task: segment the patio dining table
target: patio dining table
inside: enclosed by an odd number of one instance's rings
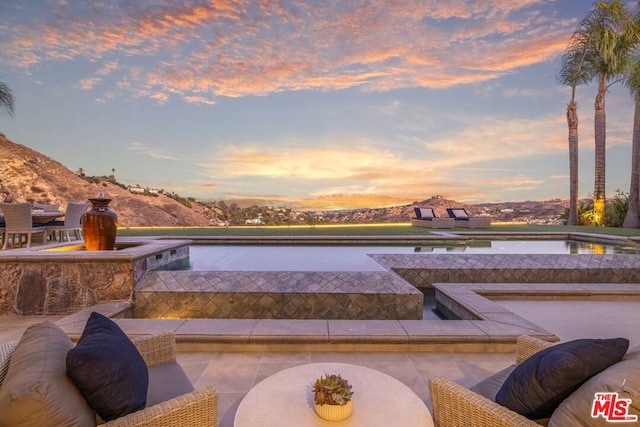
[[[58,211],[32,211],[32,221],[34,225],[41,225],[46,224],[56,219],[64,216],[66,212]],[[4,215],[0,211],[0,221],[4,223]]]
[[[32,218],[33,224],[45,224],[64,216],[66,212],[58,211],[32,211]]]

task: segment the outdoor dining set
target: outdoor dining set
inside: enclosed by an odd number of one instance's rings
[[[29,248],[32,242],[32,235],[45,242],[51,240],[70,241],[72,232],[76,240],[80,239],[82,228],[81,222],[82,216],[89,206],[88,202],[81,202],[77,203],[71,202],[67,204],[66,210],[60,211],[60,204],[52,204],[30,203],[0,203],[0,241],[4,250],[10,247],[20,247],[24,245]]]

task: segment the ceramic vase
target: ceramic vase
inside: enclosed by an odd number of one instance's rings
[[[98,250],[114,250],[117,232],[117,214],[113,211],[108,206],[112,199],[104,198],[93,198],[88,200],[91,202],[91,209],[84,213],[82,219],[82,225],[86,249],[91,251]]]
[[[329,421],[341,421],[347,418],[351,415],[353,408],[353,400],[349,400],[346,405],[328,405],[330,404],[321,405],[315,404],[315,413],[323,419]]]

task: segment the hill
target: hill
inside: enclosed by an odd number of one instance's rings
[[[58,162],[22,145],[15,143],[0,135],[0,200],[23,202],[58,203],[64,207],[69,201],[83,201],[103,193],[113,199],[110,206],[118,215],[118,222],[120,227],[135,226],[205,226],[210,224],[212,209],[193,202],[188,206],[164,194],[152,195],[133,194],[108,177],[100,178],[86,179],[71,171]]]
[[[296,212],[291,209],[255,205],[241,208],[239,201],[198,202],[191,198],[187,199],[174,194],[153,194],[149,192],[133,193],[125,186],[117,182],[115,177],[86,177],[73,172],[58,162],[25,146],[13,142],[0,134],[0,200],[23,202],[59,203],[63,209],[69,201],[83,201],[103,193],[114,200],[109,205],[118,215],[119,227],[148,226],[204,226],[220,224],[238,225],[253,224],[282,225],[301,224],[390,223],[407,222],[412,215],[414,206],[427,206],[433,208],[438,216],[446,216],[446,208],[464,206],[472,215],[489,214],[497,221],[553,221],[565,210],[566,202],[555,200],[544,202],[512,202],[472,205],[464,204],[437,196],[408,205],[380,208],[306,212]]]

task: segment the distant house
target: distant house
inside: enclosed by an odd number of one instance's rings
[[[129,191],[132,193],[137,194],[143,194],[145,193],[145,189],[140,187],[129,187]]]
[[[159,195],[162,191],[157,189],[153,189],[138,187],[129,187],[128,189],[131,193],[138,194],[146,194]]]

